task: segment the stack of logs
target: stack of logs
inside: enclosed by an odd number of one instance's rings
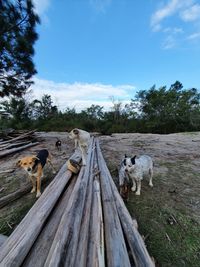
[[[0,255],[0,266],[4,266],[8,267],[12,266],[49,267],[64,266],[85,267],[83,266],[94,267],[102,266],[115,267],[144,266],[153,267],[154,265],[146,249],[144,242],[137,229],[120,196],[107,167],[101,152],[98,140],[92,139],[88,152],[87,165],[81,169],[78,175],[72,175],[71,171],[66,169],[66,164],[62,167],[54,179],[12,234],[5,242],[1,248]],[[75,152],[73,159],[81,158]]]
[[[15,130],[15,132],[12,132],[12,134],[6,136],[6,140],[2,139],[1,138],[0,145],[0,158],[2,158],[6,156],[20,151],[35,145],[39,144],[39,142],[37,142],[35,135],[34,137],[34,132],[36,131],[22,132],[17,133]]]

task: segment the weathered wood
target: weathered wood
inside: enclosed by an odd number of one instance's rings
[[[89,239],[88,242],[87,264],[88,267],[92,266],[93,267],[105,267],[105,255],[104,234],[104,226],[102,210],[101,197],[100,185],[99,178],[95,178],[93,182],[93,192],[92,207],[90,217]]]
[[[126,244],[128,244],[134,259],[134,266],[141,267],[153,267],[154,265],[147,251],[143,241],[115,186],[100,149],[99,143],[92,138],[88,153],[87,162],[86,167],[82,167],[77,179],[72,178],[72,173],[66,169],[67,165],[65,163],[59,172],[12,234],[4,243],[0,251],[0,266],[13,267],[19,266],[24,267],[73,267],[77,266],[86,267],[131,267]],[[80,161],[80,155],[76,155],[72,158]]]
[[[0,171],[0,175],[14,172],[16,170],[14,169],[7,169],[9,170]]]
[[[66,165],[65,163],[53,180],[48,186],[37,201],[18,226],[6,241],[0,253],[0,266],[12,267],[16,266],[20,266],[25,258],[44,225],[48,217],[72,175],[70,171],[66,170]],[[76,154],[76,158],[81,156]]]
[[[103,212],[105,228],[106,254],[107,264],[110,267],[126,267],[131,266],[122,230],[115,203],[115,201],[109,182],[108,178],[107,171],[103,163],[103,157],[100,150],[99,144],[97,142],[97,156],[100,173],[100,177],[102,197],[103,207]]]
[[[24,142],[20,142],[12,144],[6,144],[1,146],[0,144],[0,151],[7,149],[15,148],[26,144],[30,143],[30,141],[22,141]]]
[[[7,239],[8,237],[4,235],[0,234],[0,248],[2,246]]]
[[[69,267],[74,266],[74,263],[76,255],[76,251],[81,223],[81,220],[83,212],[85,200],[86,192],[85,188],[87,187],[90,171],[91,158],[93,147],[93,140],[92,138],[88,152],[87,161],[87,165],[81,169],[76,184],[72,193],[65,211],[63,214],[62,218],[57,231],[46,261],[43,267],[50,267],[65,266]]]
[[[89,226],[91,209],[92,199],[92,185],[94,176],[97,171],[97,165],[95,159],[95,151],[96,150],[92,151],[90,167],[90,171],[88,183],[86,190],[85,188],[86,194],[86,196],[84,208],[81,223],[81,227],[80,227],[78,243],[76,250],[76,256],[74,266],[80,266],[85,267],[87,262],[87,253],[88,245],[87,247],[89,235]],[[93,149],[95,149],[95,146],[93,146]]]
[[[20,198],[24,195],[28,193],[32,190],[32,184],[30,181],[30,184],[28,184],[22,188],[21,188],[16,191],[9,194],[5,196],[0,198],[0,208],[1,208],[11,203],[11,202]],[[44,183],[46,183],[49,179],[49,177],[45,177],[40,180]]]
[[[11,154],[21,151],[25,149],[39,144],[39,142],[33,142],[35,143],[30,143],[26,145],[18,147],[19,148],[8,149],[2,151],[4,152],[0,152],[0,158],[2,158]]]
[[[104,174],[108,182],[109,182],[108,187],[111,187],[112,191],[111,194],[114,195],[116,205],[122,227],[130,248],[133,257],[135,262],[135,266],[140,267],[153,267],[155,266],[150,257],[148,253],[143,240],[136,227],[134,222],[131,217],[122,199],[118,192],[118,191],[110,174],[104,159],[100,150],[99,143],[97,143],[97,148],[100,155],[101,161],[100,160],[101,164],[100,166],[104,171],[105,169]]]
[[[65,210],[72,192],[77,179],[77,176],[72,176],[72,178],[70,179],[68,187],[66,189],[63,194],[60,198],[58,202],[55,206],[52,213],[50,215],[47,222],[40,233],[33,246],[30,250],[26,258],[21,267],[43,267],[47,257],[53,241],[59,224],[63,214],[64,210]]]
[[[111,186],[116,200],[116,204],[120,220],[127,240],[133,257],[135,261],[135,265],[138,267],[154,267],[155,265],[151,259],[149,255],[143,240],[137,229],[135,221],[133,220],[132,219],[121,197],[118,192],[113,180],[110,179]]]
[[[34,133],[36,130],[33,130],[26,133],[22,134],[21,135],[6,141],[1,142],[1,145],[13,142],[17,140],[18,140],[22,139]]]
[[[28,185],[23,188],[16,191],[5,196],[0,198],[0,208],[1,208],[7,205],[13,201],[21,197],[27,193],[31,191],[32,187],[31,185],[32,184]]]

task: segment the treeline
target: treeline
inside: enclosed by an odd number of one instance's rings
[[[11,115],[10,118],[2,117],[0,122],[1,128],[30,129],[36,129],[40,131],[68,131],[75,127],[84,129],[88,131],[95,131],[107,134],[119,132],[124,133],[130,132],[159,133],[164,134],[177,132],[190,131],[200,131],[200,94],[196,88],[184,89],[181,83],[177,81],[167,89],[166,86],[158,88],[154,86],[148,90],[142,90],[137,93],[134,99],[131,99],[129,104],[124,105],[119,101],[112,101],[113,106],[110,111],[104,111],[103,107],[98,105],[92,105],[79,113],[73,108],[68,108],[63,112],[59,111],[57,106],[54,106],[50,95],[44,95],[41,100],[36,99],[32,101],[28,101],[26,95],[17,98],[11,97],[8,100],[0,102],[0,110],[4,110]]]

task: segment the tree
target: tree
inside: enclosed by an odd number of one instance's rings
[[[103,118],[103,106],[96,105],[92,104],[91,106],[87,108],[83,111],[81,112],[84,113],[85,113],[87,117],[94,120],[101,119]]]
[[[52,117],[53,116],[58,114],[58,110],[57,106],[52,106],[53,102],[50,95],[44,94],[41,100],[41,101],[36,99],[36,100],[33,101],[31,105],[32,106],[34,110],[33,115],[34,113],[35,118],[43,119],[47,119]]]
[[[32,111],[30,104],[25,97],[19,97],[21,98],[15,97],[10,97],[9,99],[4,101],[0,102],[0,109],[2,109],[11,115],[10,119],[6,121],[8,122],[5,124],[9,127],[11,127],[19,129],[25,128],[30,126],[31,123]]]
[[[158,89],[154,86],[147,91],[143,90],[138,92],[135,101],[140,104],[138,106],[141,117],[144,121],[146,126],[146,131],[150,131],[160,133],[166,133],[190,130],[196,130],[200,127],[198,118],[200,115],[200,95],[195,88],[185,90],[180,82],[177,81],[167,90],[166,86],[161,87]]]
[[[0,0],[0,97],[9,96],[11,95],[19,97],[25,93],[27,89],[32,83],[31,78],[36,72],[34,64],[32,60],[34,53],[33,46],[38,37],[38,36],[35,30],[37,23],[39,23],[39,18],[34,12],[34,8],[31,0],[18,0],[14,1],[4,0]]]

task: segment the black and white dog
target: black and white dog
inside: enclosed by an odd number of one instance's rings
[[[141,187],[141,180],[146,176],[150,177],[149,178],[149,186],[153,187],[152,179],[153,175],[153,162],[151,157],[146,155],[143,155],[138,158],[134,157],[130,158],[125,155],[125,156],[121,164],[121,166],[119,174],[119,182],[121,187],[126,179],[131,179],[133,184],[131,189],[132,191],[136,191],[136,195],[140,195]]]

